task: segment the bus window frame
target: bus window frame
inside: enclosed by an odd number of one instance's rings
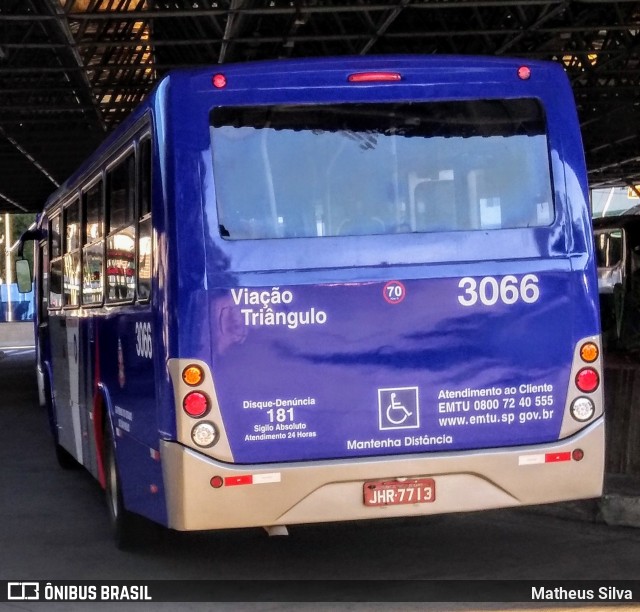
[[[78,189],[73,189],[70,194],[70,197],[63,202],[61,210],[61,229],[62,249],[63,271],[63,279],[66,266],[66,260],[68,256],[77,255],[79,272],[78,276],[79,284],[77,303],[66,303],[64,289],[62,295],[62,308],[65,310],[74,310],[79,308],[81,304],[81,292],[82,260],[81,237],[83,229],[83,220],[81,196]],[[74,249],[68,249],[67,225],[67,211],[74,205],[78,206],[79,217],[78,222],[78,246]]]
[[[104,171],[101,169],[88,180],[83,183],[80,189],[81,195],[81,206],[83,218],[82,231],[82,258],[81,262],[82,268],[82,281],[81,302],[82,308],[94,308],[102,306],[105,301],[105,269],[106,251],[105,247],[106,239],[106,229],[105,206],[106,202],[105,185],[106,181]],[[100,300],[93,302],[84,302],[85,293],[84,276],[85,252],[88,247],[94,247],[100,244],[102,243],[101,253],[102,257],[101,273],[102,277],[102,290]],[[102,233],[99,238],[89,242],[86,235],[87,227],[87,207],[86,200],[88,192],[100,183],[101,201],[100,207],[102,214]]]
[[[49,254],[48,267],[48,288],[49,296],[47,306],[48,312],[56,311],[61,311],[63,307],[62,267],[64,258],[62,233],[63,225],[63,212],[62,207],[59,202],[52,208],[50,215],[49,213],[47,217],[48,241],[48,250]],[[60,283],[59,304],[52,305],[51,292],[53,273],[53,265],[60,262]],[[57,236],[54,234],[53,227],[56,220],[58,221],[58,231]],[[57,253],[56,257],[52,257],[54,243],[57,243]]]
[[[50,308],[49,305],[50,259],[49,255],[50,241],[46,238],[37,243],[37,265],[36,272],[37,284],[38,314],[38,320],[41,326],[48,322]]]
[[[136,179],[135,234],[135,302],[141,304],[147,304],[151,301],[153,286],[153,225],[152,221],[153,179],[153,140],[151,131],[147,128],[142,130],[136,137]],[[140,241],[141,235],[140,228],[142,224],[149,222],[149,238],[151,245],[149,257],[149,292],[147,296],[140,297]],[[141,215],[143,188],[142,175],[145,170],[142,166],[143,160],[141,151],[143,143],[149,143],[148,167],[146,171],[148,175],[148,211]]]
[[[109,298],[108,263],[109,239],[129,228],[133,228],[133,251],[134,265],[136,264],[137,250],[136,244],[137,240],[137,226],[136,217],[138,205],[137,172],[137,152],[136,137],[133,137],[124,145],[104,168],[105,182],[104,187],[105,237],[105,264],[104,304],[110,306],[134,304],[136,300],[136,271],[134,267],[134,284],[132,297],[123,298]],[[134,183],[133,187],[134,197],[134,209],[129,224],[124,223],[114,229],[111,224],[111,186],[110,181],[113,171],[120,166],[127,163],[127,159],[131,154],[133,158],[133,165]]]

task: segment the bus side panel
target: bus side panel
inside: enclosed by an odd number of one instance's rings
[[[95,441],[93,434],[93,422],[92,418],[93,396],[91,389],[93,383],[92,360],[92,346],[93,330],[90,317],[85,313],[78,318],[78,350],[77,382],[73,383],[77,386],[77,393],[79,408],[80,427],[82,434],[81,442],[82,446],[82,464],[92,475],[97,476],[97,467]]]
[[[124,505],[128,511],[139,514],[166,526],[167,522],[167,513],[162,468],[159,453],[138,441],[118,428],[116,432],[116,457],[120,470],[120,476]]]
[[[57,442],[82,464],[83,460],[83,434],[80,401],[80,386],[79,365],[80,359],[79,318],[66,316],[66,313],[52,314],[49,318],[49,328],[51,336],[51,343],[52,379],[51,384],[55,409],[55,423],[57,431]]]
[[[163,80],[157,91],[153,116],[153,128],[154,154],[152,180],[154,242],[153,261],[153,288],[152,292],[153,312],[151,320],[153,332],[152,340],[155,369],[156,416],[159,436],[168,439],[175,439],[176,433],[175,412],[172,400],[173,391],[166,364],[170,354],[178,352],[178,327],[181,319],[176,308],[182,274],[176,260],[177,247],[176,231],[187,226],[175,209],[177,184],[174,175],[174,143],[175,135],[171,128],[172,116],[167,107],[167,93],[172,82],[172,76]],[[187,243],[192,246],[198,235],[191,232],[187,238]],[[187,258],[189,262],[194,257],[191,252]]]
[[[166,512],[162,494],[163,486],[158,451],[158,430],[151,319],[151,305],[122,306],[117,313],[101,318],[98,327],[99,341],[97,372],[101,383],[106,391],[108,418],[113,428],[116,441],[116,457],[120,472],[125,508],[163,523]]]
[[[100,479],[98,455],[102,450],[98,444],[95,433],[96,408],[95,404],[98,380],[96,376],[96,365],[98,361],[96,337],[96,319],[95,310],[84,311],[84,315],[80,322],[80,358],[82,365],[80,372],[81,381],[80,392],[82,409],[81,411],[83,438],[83,445],[84,467],[95,477]]]
[[[50,388],[55,390],[52,394],[51,426],[57,443],[65,449],[94,476],[98,476],[96,443],[94,435],[93,416],[93,405],[95,378],[94,373],[95,356],[93,339],[94,335],[92,317],[75,310],[72,315],[64,311],[49,317],[49,325],[42,329],[43,337],[40,344],[50,346],[52,353],[50,361],[43,361],[46,379],[50,384]],[[49,342],[47,336],[49,330],[52,335]]]

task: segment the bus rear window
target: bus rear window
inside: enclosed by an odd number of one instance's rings
[[[530,99],[412,103],[358,103],[323,105],[288,105],[214,108],[210,117],[214,175],[221,236],[231,240],[501,229],[547,226],[554,220],[549,157],[544,114],[538,101]]]

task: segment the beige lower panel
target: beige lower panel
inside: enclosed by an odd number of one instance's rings
[[[396,458],[378,458],[246,466],[222,464],[173,442],[162,442],[161,451],[169,516],[169,526],[179,530],[195,530],[278,525],[444,513],[543,503],[600,496],[602,487],[604,423],[601,419],[579,434],[567,441],[550,445],[512,448],[489,452],[443,453]],[[392,507],[366,507],[363,503],[363,483],[368,480],[427,476],[436,478],[436,502]],[[213,488],[208,483],[213,476],[227,477],[248,474],[275,474],[280,474],[280,482]],[[519,465],[519,457],[571,451],[581,447],[586,457],[581,461]]]

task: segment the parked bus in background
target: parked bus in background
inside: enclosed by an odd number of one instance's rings
[[[486,58],[404,56],[271,61],[178,71],[163,78],[144,103],[48,201],[40,218],[36,251],[37,361],[43,403],[47,406],[59,460],[83,465],[104,485],[118,545],[127,545],[135,513],[179,531],[262,526],[275,534],[291,524],[420,515],[526,505],[598,496],[603,486],[604,434],[597,280],[580,133],[570,86],[559,64]]]
[[[632,213],[617,216],[593,218],[600,302],[602,345],[605,352],[637,353],[640,348],[640,216]]]

